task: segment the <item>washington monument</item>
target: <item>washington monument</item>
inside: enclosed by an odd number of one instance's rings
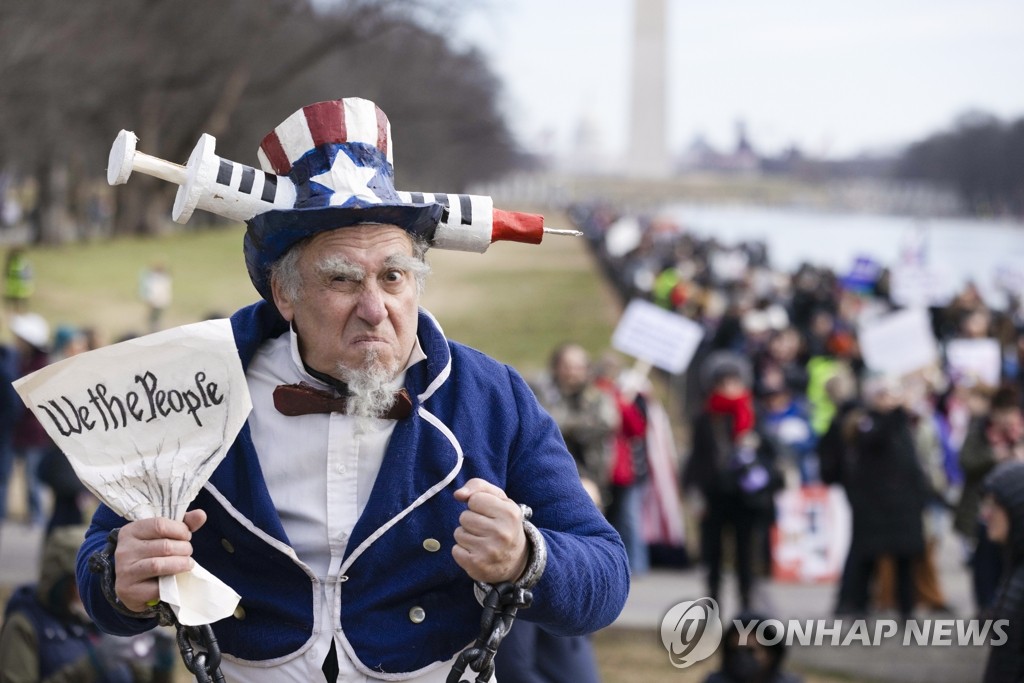
[[[626,168],[633,176],[666,177],[672,169],[666,141],[666,117],[667,113],[666,92],[666,45],[667,15],[666,0],[634,0],[634,29],[630,131]]]

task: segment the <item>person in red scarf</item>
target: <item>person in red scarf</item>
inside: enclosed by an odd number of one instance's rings
[[[741,609],[751,609],[756,546],[774,515],[773,493],[781,487],[782,481],[774,466],[775,454],[769,441],[758,435],[752,395],[739,363],[720,363],[710,375],[711,388],[704,407],[694,422],[692,451],[684,469],[683,484],[688,493],[698,492],[703,498],[703,516],[701,520],[701,554],[708,571],[707,582],[709,596],[718,600],[722,573],[723,538],[730,529],[735,541],[735,560]]]

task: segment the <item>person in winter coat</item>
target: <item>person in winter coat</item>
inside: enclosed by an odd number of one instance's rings
[[[1006,629],[1007,641],[1001,645],[992,647],[983,678],[983,683],[1019,683],[1024,680],[1024,461],[1010,461],[998,465],[985,480],[985,496],[981,507],[989,539],[1004,546],[1005,577],[990,609],[983,616],[995,620],[1007,620]]]
[[[693,449],[683,474],[684,489],[700,491],[705,506],[701,523],[701,553],[708,570],[707,584],[710,597],[718,600],[722,571],[723,540],[731,529],[734,540],[740,601],[743,609],[749,609],[753,590],[754,563],[759,556],[757,547],[765,528],[774,518],[774,494],[782,485],[782,478],[775,465],[775,453],[768,440],[758,434],[752,396],[739,366],[722,362],[711,376],[711,390],[704,408],[694,423]]]
[[[161,631],[126,639],[102,634],[89,619],[78,596],[75,578],[75,562],[78,548],[87,529],[83,526],[66,526],[55,530],[46,540],[38,582],[17,588],[7,604],[3,628],[0,632],[0,683],[132,683],[144,681],[170,682],[175,657],[173,639]]]
[[[848,416],[847,435],[850,445],[849,470],[845,478],[846,491],[851,505],[853,530],[845,584],[852,609],[859,614],[867,611],[871,583],[879,559],[886,554],[892,556],[896,565],[898,610],[903,618],[911,616],[915,601],[913,563],[924,551],[923,510],[928,498],[928,487],[918,459],[907,413],[902,406],[900,388],[894,378],[878,376],[865,380],[863,393],[867,411],[854,411]]]
[[[588,489],[596,487],[600,491],[599,506],[607,506],[610,496],[609,485],[611,469],[612,438],[619,425],[619,416],[614,399],[596,385],[592,376],[590,357],[584,348],[575,343],[565,343],[557,347],[550,356],[548,375],[537,380],[531,387],[540,403],[555,421],[566,446],[576,463],[580,478]]]

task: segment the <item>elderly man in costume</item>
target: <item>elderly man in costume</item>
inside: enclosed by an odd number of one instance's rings
[[[582,634],[608,625],[621,611],[628,589],[628,567],[622,543],[588,498],[556,426],[516,371],[445,337],[436,320],[417,305],[427,271],[424,253],[450,209],[440,203],[402,203],[392,184],[390,127],[384,114],[369,101],[350,99],[304,107],[266,137],[259,153],[266,172],[289,177],[296,188],[295,208],[269,210],[250,219],[243,246],[249,275],[263,300],[236,313],[231,320],[254,406],[249,421],[182,521],[157,518],[128,523],[101,505],[80,553],[78,577],[85,606],[99,625],[111,633],[133,634],[154,626],[154,620],[123,615],[108,603],[86,561],[114,528],[121,527],[115,558],[117,597],[123,608],[140,613],[158,597],[157,577],[189,570],[193,557],[242,596],[233,616],[212,624],[224,656],[222,672],[233,681],[444,681],[458,652],[471,643],[479,628],[481,611],[479,583],[517,582],[546,555],[546,566],[533,588],[533,605],[518,615],[558,634]],[[537,534],[525,523],[522,505],[530,506]]]

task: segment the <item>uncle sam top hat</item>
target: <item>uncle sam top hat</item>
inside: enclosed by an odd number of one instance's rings
[[[248,224],[243,246],[247,270],[256,290],[270,302],[269,268],[295,244],[320,232],[360,224],[393,224],[426,241],[434,248],[482,253],[496,240],[540,244],[545,234],[582,235],[577,231],[546,228],[543,215],[498,209],[490,196],[431,192],[395,191],[393,172],[393,148],[389,120],[374,103],[357,97],[314,103],[295,112],[263,139],[258,154],[262,170],[216,156],[214,136],[203,133],[184,166],[138,151],[135,133],[121,129],[111,147],[106,176],[111,185],[125,184],[135,170],[178,185],[171,217],[178,223],[186,224],[196,208]]]
[[[268,175],[287,176],[295,186],[294,208],[266,211],[248,219],[243,248],[248,273],[255,287],[265,299],[272,301],[269,280],[269,268],[295,244],[320,232],[360,224],[391,224],[402,228],[414,236],[431,240],[445,208],[439,203],[403,203],[394,186],[393,153],[390,124],[384,112],[372,102],[361,98],[347,98],[308,105],[293,113],[264,138],[257,154],[262,168]]]

